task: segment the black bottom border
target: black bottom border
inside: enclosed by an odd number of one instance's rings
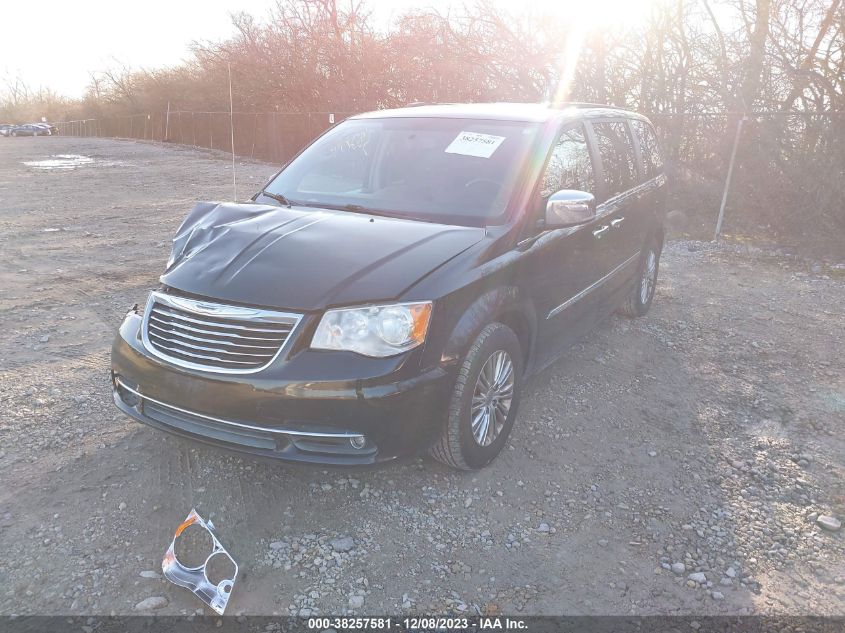
[[[402,633],[445,632],[474,633],[506,631],[518,633],[845,633],[845,616],[552,616],[375,616],[349,617],[317,616],[309,618],[261,616],[71,616],[21,616],[0,616],[0,632],[5,633],[206,633],[223,631],[237,633],[298,633],[364,631],[371,633]]]

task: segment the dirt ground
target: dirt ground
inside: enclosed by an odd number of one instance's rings
[[[845,614],[845,530],[826,531],[815,521],[819,514],[845,519],[845,277],[842,268],[693,242],[668,243],[653,310],[642,320],[611,319],[529,384],[509,447],[494,464],[478,473],[457,473],[425,458],[364,470],[336,470],[260,462],[170,437],[127,419],[113,407],[108,374],[110,343],[124,313],[158,283],[176,226],[196,200],[231,198],[231,166],[224,155],[179,147],[100,139],[42,137],[0,140],[0,614],[138,614],[137,604],[154,596],[157,613],[192,613],[203,606],[194,595],[159,578],[160,562],[176,527],[192,507],[213,521],[242,570],[227,613],[298,614],[360,613],[687,614]],[[240,196],[251,194],[277,167],[245,161],[237,166]],[[38,163],[58,155],[82,155],[67,169]]]

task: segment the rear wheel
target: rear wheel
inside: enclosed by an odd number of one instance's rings
[[[657,237],[653,236],[649,241],[642,255],[639,266],[639,271],[630,292],[618,310],[623,315],[634,318],[645,315],[648,311],[653,300],[658,275],[661,247]]]
[[[431,456],[445,464],[461,470],[479,469],[489,463],[500,453],[506,442],[513,425],[517,410],[522,382],[523,363],[519,341],[511,329],[500,323],[492,323],[484,328],[472,344],[459,370],[449,406],[447,423],[440,437],[430,450]]]

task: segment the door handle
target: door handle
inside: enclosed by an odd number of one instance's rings
[[[600,239],[604,233],[606,233],[610,228],[610,226],[606,225],[605,225],[600,228],[593,231],[592,232],[593,236],[597,239]]]
[[[616,228],[620,226],[621,226],[625,219],[624,217],[620,217],[615,219],[611,220],[610,225],[612,228]]]

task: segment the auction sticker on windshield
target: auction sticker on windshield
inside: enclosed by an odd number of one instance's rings
[[[505,139],[505,137],[498,136],[465,131],[461,131],[445,150],[445,153],[459,154],[464,155],[485,158],[489,158],[501,144]]]

